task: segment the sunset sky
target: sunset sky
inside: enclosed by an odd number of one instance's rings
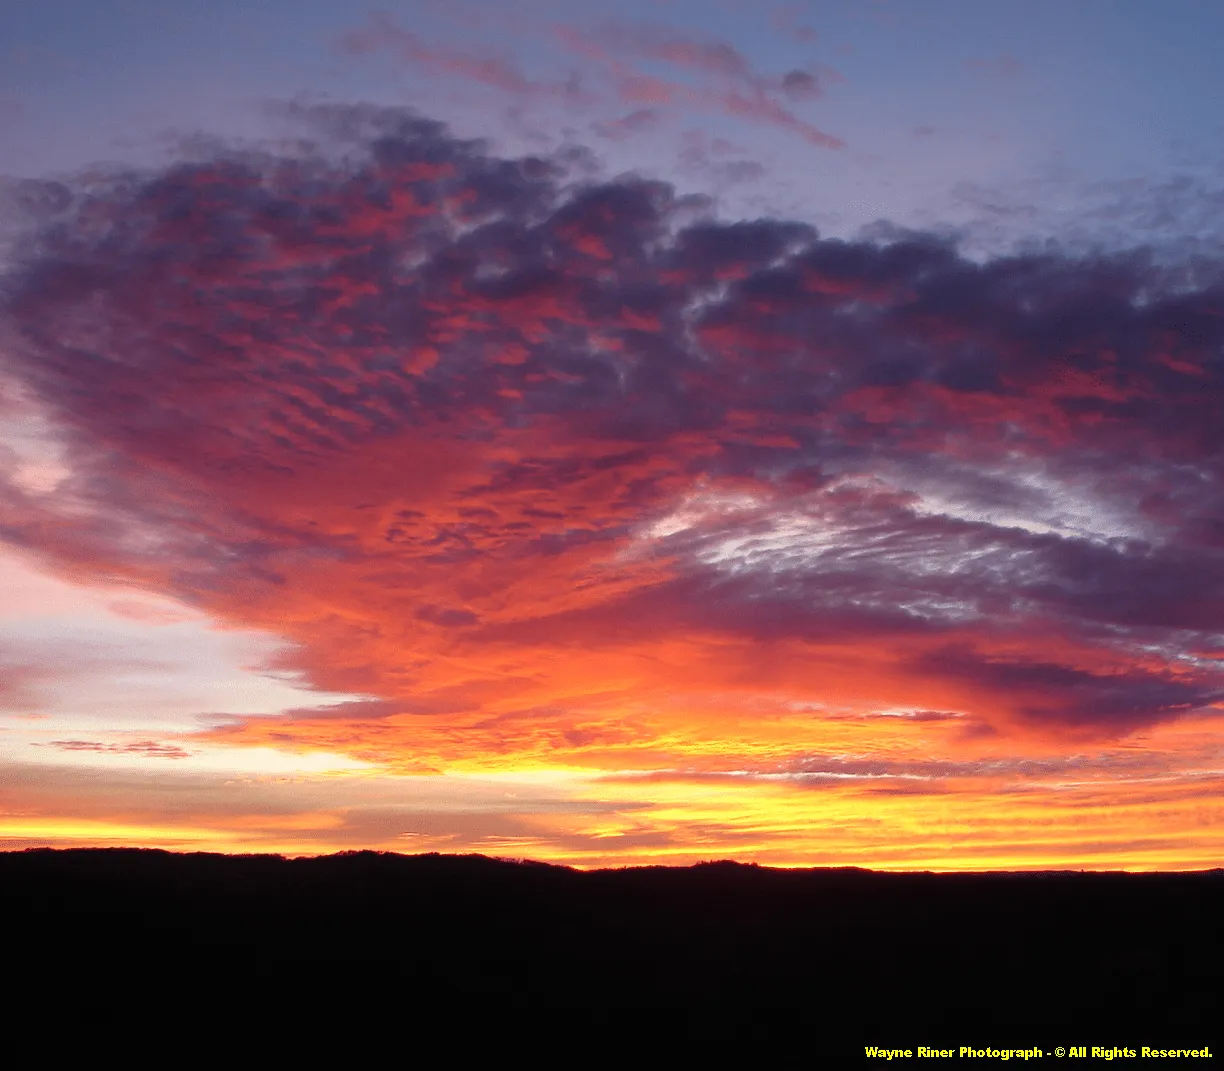
[[[368,9],[335,0],[47,0],[0,10],[0,847],[106,845],[315,854],[346,849],[471,852],[593,866],[716,859],[891,869],[1196,869],[1219,865],[1224,844],[1224,299],[1224,6],[1207,0],[720,2],[407,2]]]

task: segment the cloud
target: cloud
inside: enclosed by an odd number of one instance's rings
[[[765,174],[765,168],[755,161],[722,158],[738,151],[723,139],[711,139],[698,129],[684,132],[679,153],[680,170],[686,174],[699,175],[708,182],[712,180],[716,186],[754,181]]]
[[[613,23],[603,28],[598,35],[601,42],[614,49],[672,65],[730,79],[743,79],[751,76],[751,66],[741,52],[728,43],[711,39],[702,40],[672,28],[646,24],[626,25]]]
[[[624,140],[632,135],[652,130],[658,126],[660,119],[659,113],[655,109],[645,108],[629,112],[617,119],[592,124],[592,129],[598,136],[616,141]]]
[[[782,128],[818,148],[841,149],[845,143],[792,112],[782,101],[803,102],[822,96],[822,81],[837,74],[794,69],[777,77],[756,73],[745,56],[729,42],[657,24],[612,22],[589,28],[567,25],[552,26],[552,37],[568,58],[580,59],[582,66],[563,76],[531,78],[511,55],[432,44],[384,13],[372,16],[367,26],[346,32],[337,39],[336,48],[353,59],[385,53],[408,69],[433,78],[453,78],[509,96],[516,101],[554,102],[576,110],[632,109],[625,116],[594,119],[592,128],[598,136],[619,140],[654,126],[661,113],[674,114],[689,111],[713,113]]]
[[[986,692],[1008,697],[1022,718],[1038,723],[1051,722],[1066,730],[1080,724],[1091,732],[1103,723],[1117,729],[1133,724],[1144,725],[1190,710],[1205,707],[1223,698],[1224,694],[1213,689],[1219,684],[1179,680],[1170,672],[1119,671],[1100,674],[1060,663],[1025,659],[988,659],[977,653],[953,647],[923,655],[922,667],[944,677],[960,677],[982,686]]]
[[[131,754],[150,757],[180,759],[190,757],[191,753],[177,746],[147,740],[121,745],[84,740],[51,740],[49,746],[68,751],[79,751],[115,754]]]
[[[341,35],[335,44],[341,53],[350,56],[363,56],[386,51],[400,62],[421,69],[429,74],[455,76],[499,91],[517,95],[548,95],[571,96],[581,94],[575,82],[546,83],[529,79],[511,58],[489,54],[480,55],[459,49],[434,47],[425,42],[420,36],[402,27],[389,15],[378,13],[370,16],[369,25],[363,29],[351,30]]]
[[[820,95],[821,91],[815,76],[809,72],[801,70],[792,70],[781,78],[781,87],[784,93],[793,100],[802,100],[811,99]]]
[[[0,663],[0,703],[5,708],[11,710],[35,710],[38,704],[36,697],[40,686],[46,683],[54,674],[50,667],[18,662],[14,663],[7,661]]]
[[[36,210],[2,285],[5,366],[55,419],[68,476],[40,494],[8,479],[0,496],[0,537],[63,574],[105,577],[164,592],[240,627],[269,629],[294,643],[277,664],[324,690],[368,697],[368,704],[234,721],[215,730],[219,741],[334,751],[408,771],[503,763],[578,763],[598,769],[672,769],[679,753],[721,768],[760,769],[869,721],[887,739],[971,751],[1004,739],[1038,746],[1115,739],[1210,711],[1221,695],[1221,664],[1201,653],[1224,648],[1219,436],[1224,304],[1217,264],[1180,273],[1141,252],[1075,258],[1053,252],[971,262],[940,237],[896,231],[858,242],[823,240],[812,227],[771,218],[734,225],[692,218],[692,204],[665,184],[631,176],[594,184],[563,157],[501,158],[403,110],[336,105],[286,109],[310,134],[300,154],[235,148],[156,171],[78,179],[59,191],[26,191]],[[813,697],[844,713],[945,711],[965,717],[820,718],[799,707]]]
[[[425,605],[418,608],[415,612],[416,618],[449,628],[466,626],[476,624],[479,620],[479,616],[469,610]]]

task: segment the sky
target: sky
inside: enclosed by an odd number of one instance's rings
[[[51,0],[0,12],[0,848],[111,845],[307,855],[351,849],[468,852],[596,867],[728,858],[771,865],[928,869],[1202,869],[1219,864],[1224,835],[1224,156],[1222,8],[1203,2],[852,2],[398,3]]]

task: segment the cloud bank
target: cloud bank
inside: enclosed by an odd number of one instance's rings
[[[1224,693],[1224,501],[1220,488],[1224,371],[1224,265],[1202,258],[1173,267],[1140,251],[1085,258],[1050,252],[973,263],[941,238],[898,230],[861,243],[822,239],[811,226],[773,219],[723,224],[701,199],[634,175],[592,184],[574,157],[503,159],[411,112],[367,106],[293,106],[285,113],[306,130],[295,153],[218,148],[165,169],[22,185],[23,231],[0,287],[3,365],[57,429],[66,477],[38,488],[7,475],[0,489],[0,539],[57,573],[155,588],[243,628],[270,629],[295,644],[283,664],[319,690],[368,696],[367,701],[228,721],[212,734],[227,743],[325,749],[406,773],[538,766],[768,778],[912,776],[922,751],[928,780],[997,749],[1061,755],[1211,716]],[[735,76],[735,53],[680,51],[673,40],[605,41]],[[61,739],[60,748],[109,747]]]

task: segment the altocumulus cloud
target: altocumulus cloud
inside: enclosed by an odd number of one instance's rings
[[[3,362],[57,427],[68,476],[51,489],[3,483],[0,536],[53,568],[153,586],[242,625],[274,629],[297,643],[286,659],[316,687],[370,696],[333,714],[239,721],[219,731],[238,741],[277,734],[423,770],[463,757],[545,756],[620,768],[654,768],[668,749],[742,750],[743,697],[756,696],[772,714],[837,692],[845,707],[944,711],[948,717],[891,719],[924,730],[1108,739],[1210,707],[1223,695],[1224,523],[1220,441],[1224,401],[1224,266],[1204,259],[1174,267],[1139,252],[1082,259],[1051,252],[974,263],[931,235],[901,231],[863,242],[823,240],[810,226],[773,219],[720,223],[698,199],[637,176],[592,183],[573,157],[502,159],[414,113],[360,106],[287,107],[306,130],[295,152],[219,148],[160,170],[21,185],[24,225],[2,282]]]

